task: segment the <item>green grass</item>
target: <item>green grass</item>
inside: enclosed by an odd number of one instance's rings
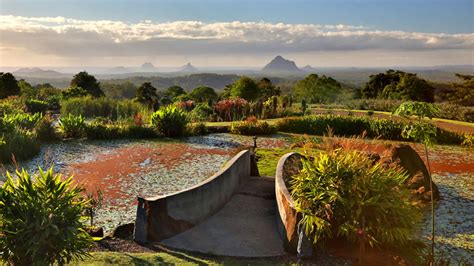
[[[208,257],[206,258],[202,256],[191,255],[181,252],[167,251],[169,252],[143,253],[130,253],[108,252],[95,252],[91,253],[91,257],[84,260],[71,263],[70,265],[92,265],[96,266],[103,265],[251,265],[266,265],[283,264],[279,258],[257,259],[240,259],[221,257]]]
[[[257,164],[259,171],[260,175],[265,176],[275,176],[276,167],[280,158],[285,154],[294,151],[298,150],[294,149],[270,148],[256,148],[256,154],[258,159]]]

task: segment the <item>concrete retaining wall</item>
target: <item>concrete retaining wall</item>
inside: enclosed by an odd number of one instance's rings
[[[142,243],[158,241],[168,238],[187,230],[205,220],[214,214],[225,205],[245,178],[249,177],[251,172],[251,153],[248,149],[239,153],[228,162],[225,167],[211,177],[197,185],[188,189],[173,194],[151,198],[144,198],[138,197],[137,215],[135,224],[134,237],[135,241]]]
[[[294,208],[294,203],[287,186],[288,186],[287,182],[292,175],[297,174],[302,167],[300,159],[301,159],[301,155],[296,153],[288,153],[283,156],[280,159],[277,166],[275,178],[275,192],[279,215],[277,216],[278,230],[284,242],[285,250],[290,253],[297,253],[298,235],[297,229],[298,223],[301,218]]]

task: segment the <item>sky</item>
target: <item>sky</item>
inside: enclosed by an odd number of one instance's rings
[[[261,67],[278,54],[295,61],[299,66],[310,65],[318,67],[429,66],[437,65],[474,64],[474,1],[470,0],[332,0],[294,1],[273,0],[234,1],[224,0],[176,0],[170,1],[132,0],[80,0],[0,0],[0,67],[20,67],[95,66],[99,67],[136,66],[148,61],[159,67],[182,66],[189,62],[198,67]]]

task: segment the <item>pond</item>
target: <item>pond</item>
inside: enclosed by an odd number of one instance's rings
[[[42,146],[40,154],[29,160],[21,163],[20,166],[31,173],[36,172],[39,164],[44,170],[53,165],[55,171],[68,176],[73,174],[76,183],[85,187],[88,193],[102,192],[103,198],[103,204],[96,214],[94,225],[101,227],[107,232],[121,224],[135,222],[137,196],[147,197],[170,194],[193,186],[213,175],[231,158],[240,150],[253,144],[252,137],[236,136],[228,134],[213,134],[206,136],[200,136],[184,138],[180,140],[163,139],[145,140],[119,140],[99,141],[75,140],[46,144]],[[259,138],[259,145],[270,147],[281,144],[280,138],[276,136],[271,138]],[[15,170],[9,165],[9,171]],[[0,178],[0,185],[4,182]]]
[[[99,141],[74,140],[43,145],[39,155],[28,161],[22,162],[21,166],[30,171],[35,171],[38,164],[44,169],[54,164],[55,170],[66,175],[74,175],[75,182],[84,185],[89,192],[102,191],[104,199],[102,208],[98,210],[95,225],[102,227],[108,232],[120,224],[133,222],[135,218],[137,196],[153,196],[169,194],[192,186],[206,179],[223,167],[228,160],[240,150],[253,144],[253,138],[228,134],[212,134],[207,136],[190,137],[179,140],[160,139],[152,140],[121,140]],[[441,200],[436,204],[437,230],[436,249],[456,261],[462,258],[474,262],[474,152],[466,148],[451,146],[436,146],[430,150],[430,158],[432,162],[433,178],[441,193]],[[288,147],[295,139],[290,135],[275,135],[271,137],[258,137],[258,148]],[[430,212],[427,210],[419,233],[428,241],[431,228]],[[419,153],[423,155],[423,146],[411,144]],[[385,141],[381,143],[394,143]]]

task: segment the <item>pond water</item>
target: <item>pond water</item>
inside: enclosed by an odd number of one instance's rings
[[[99,141],[74,140],[43,145],[39,155],[28,161],[22,162],[20,166],[34,173],[39,165],[45,169],[54,164],[54,170],[66,175],[74,175],[75,182],[83,185],[89,192],[102,191],[104,199],[102,208],[98,210],[95,225],[105,228],[106,233],[120,224],[133,222],[135,218],[137,196],[153,196],[169,194],[192,186],[206,179],[216,172],[234,155],[243,148],[253,145],[253,138],[226,134],[212,134],[207,136],[191,137],[178,140],[121,140]],[[462,258],[472,263],[474,258],[474,151],[465,148],[450,146],[436,146],[430,150],[434,182],[438,185],[442,197],[436,206],[437,227],[436,249],[456,261]],[[287,135],[275,135],[271,137],[259,137],[257,143],[260,148],[288,147],[292,137]],[[427,241],[431,231],[431,222],[429,209],[421,226],[421,234]],[[412,145],[419,153],[424,154],[421,145]]]
[[[134,222],[136,211],[136,202],[137,196],[147,197],[170,194],[193,186],[206,179],[223,167],[228,160],[239,151],[245,147],[253,144],[251,137],[235,136],[228,134],[214,134],[206,136],[189,137],[179,140],[162,139],[150,140],[121,140],[99,141],[74,140],[42,145],[40,154],[29,160],[21,163],[20,166],[31,173],[36,172],[39,165],[45,170],[54,164],[54,171],[68,176],[74,174],[74,181],[84,186],[89,193],[95,193],[100,190],[104,198],[102,206],[97,212],[94,224],[103,228],[107,232],[121,224]],[[258,142],[265,147],[270,147],[281,144],[280,138],[276,136],[271,138],[259,138]],[[15,170],[9,165],[9,171]],[[4,182],[0,178],[0,185]]]

